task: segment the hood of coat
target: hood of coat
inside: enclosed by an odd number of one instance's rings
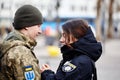
[[[73,55],[84,54],[90,57],[93,61],[97,61],[101,55],[102,53],[102,46],[100,42],[96,42],[98,41],[96,40],[93,33],[90,28],[89,28],[85,36],[79,39],[77,39],[79,40],[75,42],[70,45],[74,48],[72,49],[70,48],[66,46],[66,45],[61,48],[61,53],[62,51],[63,55],[73,56]],[[69,54],[71,53],[72,55]]]

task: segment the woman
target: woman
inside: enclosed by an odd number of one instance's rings
[[[102,47],[100,42],[97,42],[90,27],[88,25],[86,21],[78,19],[73,19],[75,20],[70,20],[63,24],[62,29],[63,30],[61,40],[60,38],[60,42],[64,45],[61,47],[61,51],[63,59],[60,64],[58,69],[57,70],[56,74],[51,70],[50,69],[49,65],[46,64],[41,67],[42,76],[42,80],[93,80],[97,80],[96,74],[96,70],[95,67],[94,62],[96,62],[101,55],[102,51]]]

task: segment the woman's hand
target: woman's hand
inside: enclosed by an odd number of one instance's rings
[[[41,73],[45,71],[46,70],[50,70],[50,66],[47,64],[46,64],[42,65],[42,67],[40,69]]]

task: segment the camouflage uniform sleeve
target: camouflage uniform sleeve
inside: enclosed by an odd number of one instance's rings
[[[40,80],[41,78],[39,67],[38,61],[32,53],[31,50],[24,46],[17,46],[11,49],[10,50],[8,54],[8,59],[7,57],[8,61],[7,59],[8,63],[7,61],[9,67],[13,69],[10,70],[14,70],[11,72],[13,72],[13,76],[14,75],[16,80]]]

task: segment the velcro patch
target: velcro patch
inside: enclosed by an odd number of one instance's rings
[[[33,68],[33,66],[29,65],[31,66],[24,66],[24,75],[26,80],[34,80],[35,78],[35,74]]]
[[[66,72],[70,72],[74,70],[76,67],[76,66],[68,61],[63,65],[62,70],[62,71]]]

